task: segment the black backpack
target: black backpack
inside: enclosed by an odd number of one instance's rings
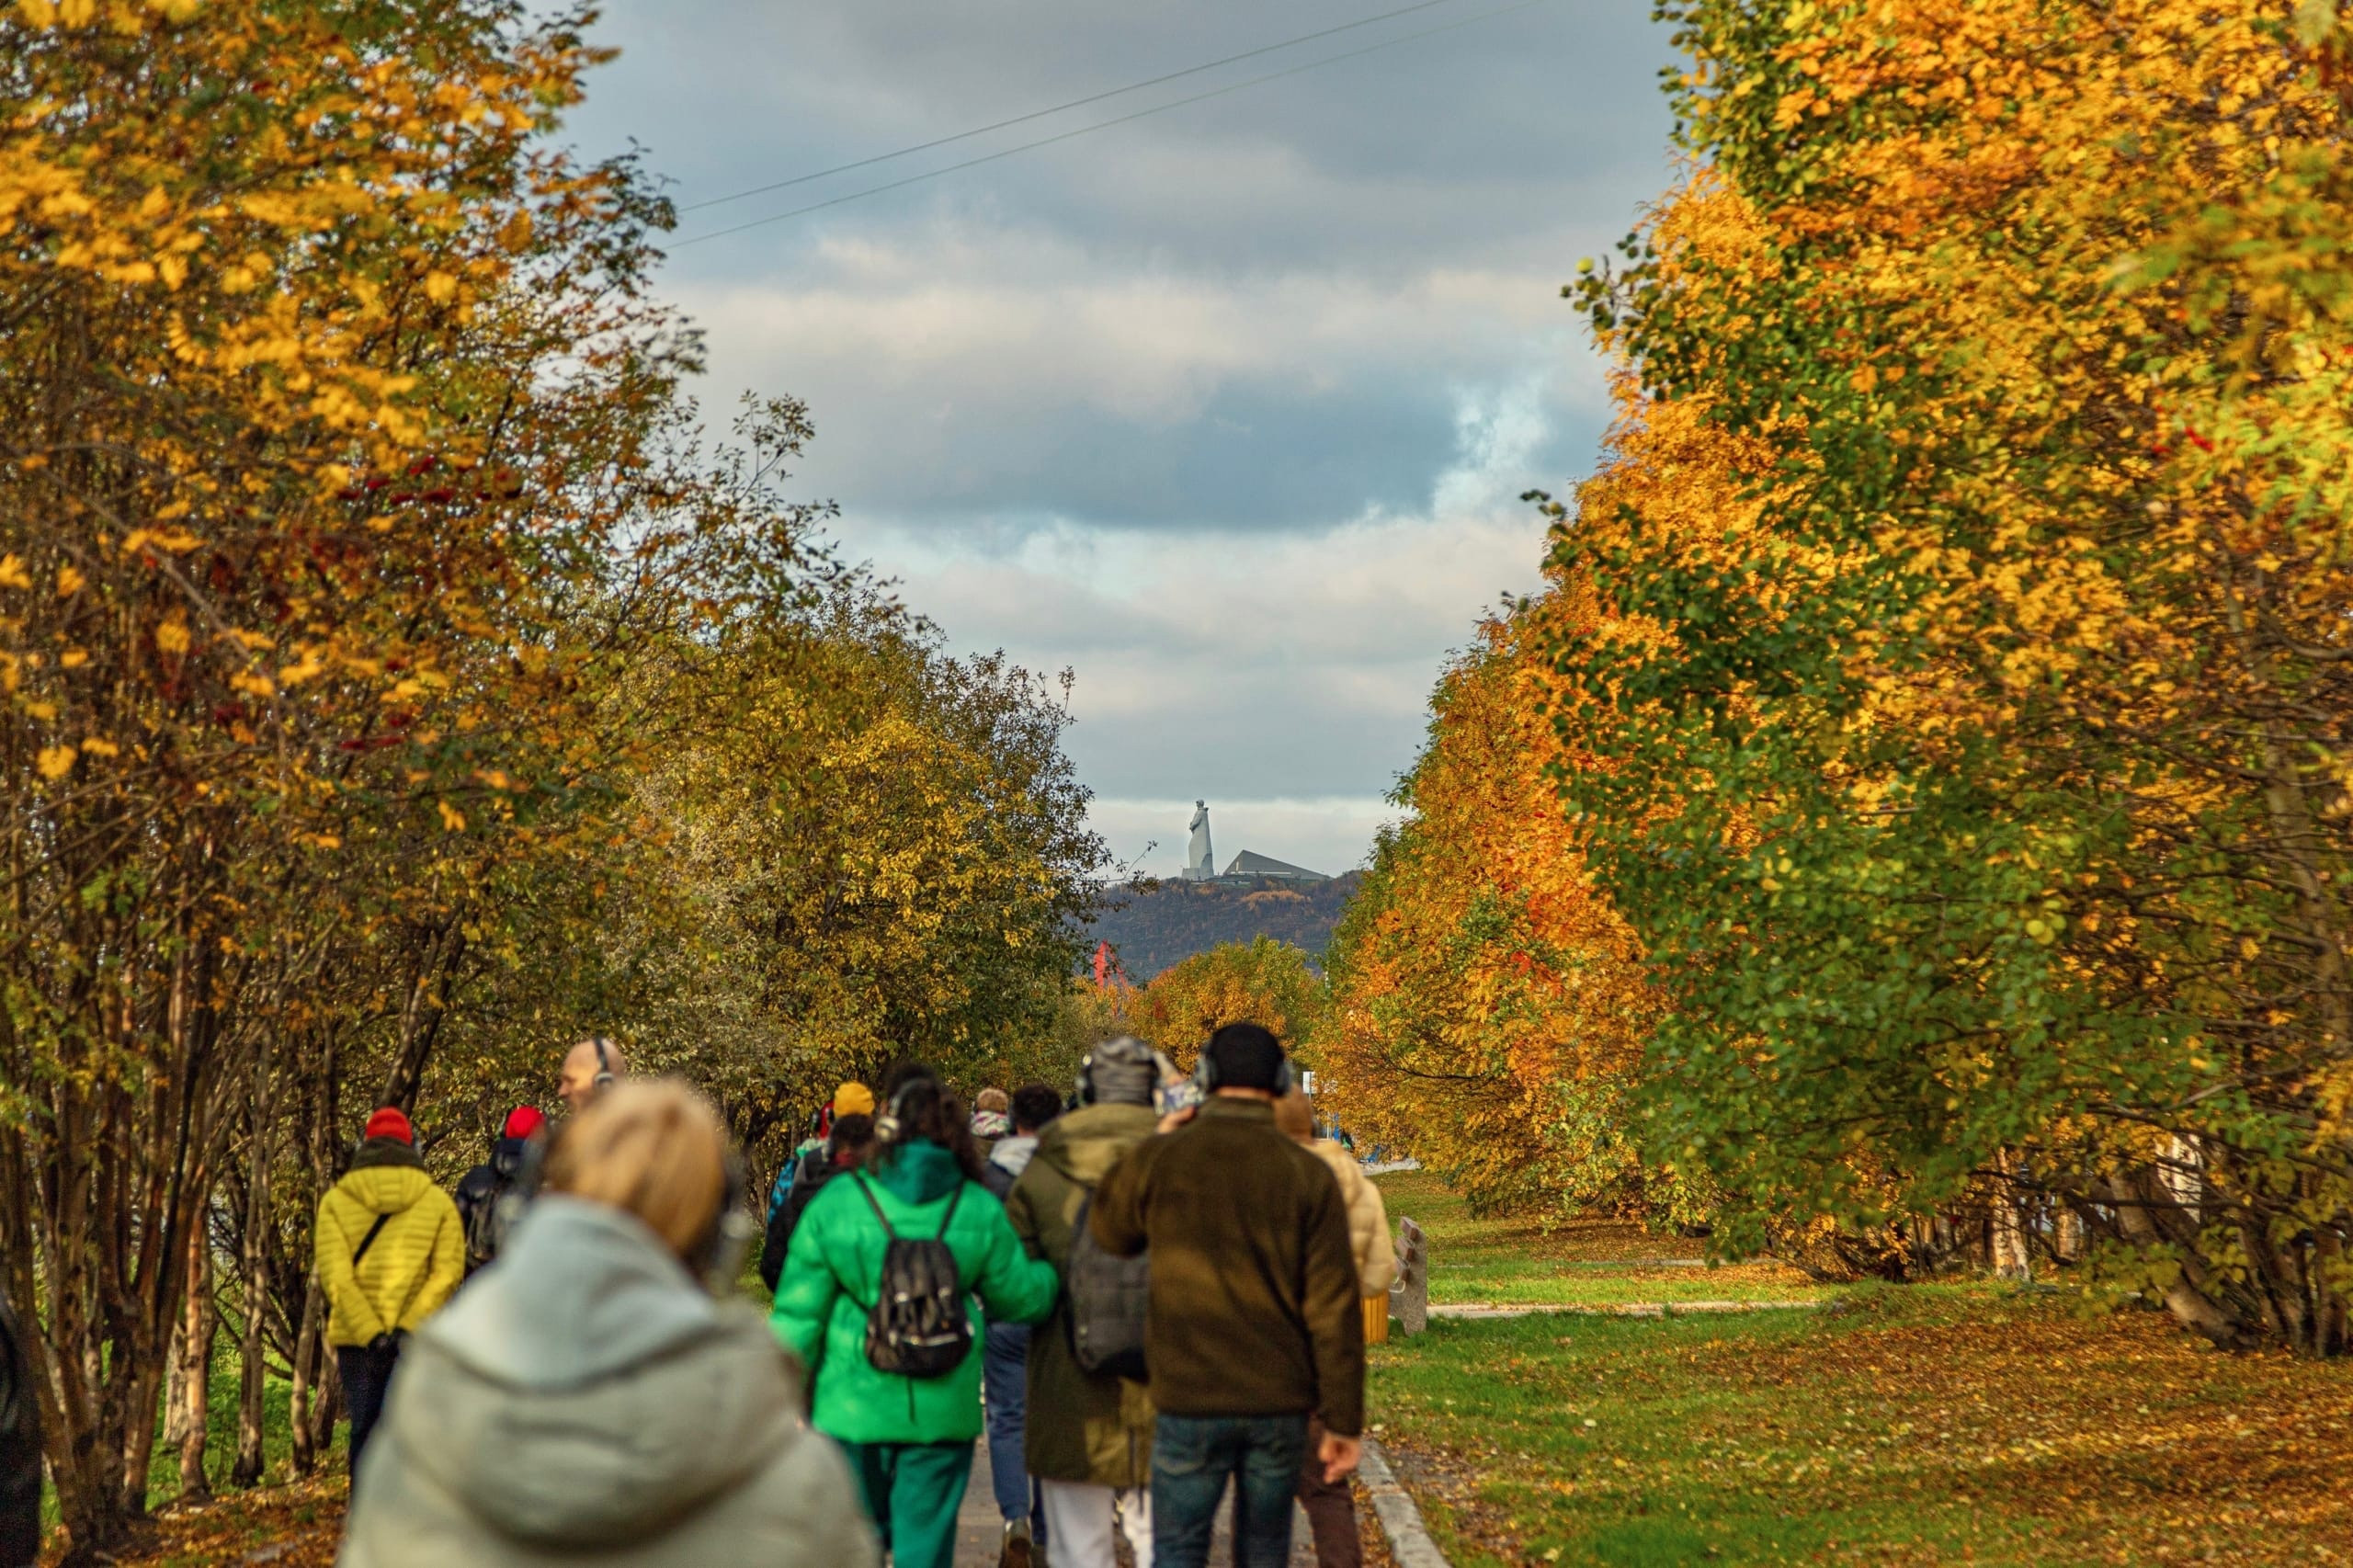
[[[776,1290],[788,1257],[790,1239],[800,1219],[820,1187],[834,1174],[826,1151],[821,1148],[798,1158],[783,1194],[777,1199],[767,1218],[758,1266],[761,1276],[772,1294]]]
[[[503,1247],[508,1231],[524,1208],[531,1183],[525,1179],[532,1158],[525,1146],[508,1147],[510,1141],[501,1139],[494,1147],[491,1158],[460,1184],[460,1201],[466,1254],[465,1270],[469,1276],[494,1259]],[[487,1182],[473,1181],[477,1175],[487,1175]]]
[[[949,1201],[937,1238],[902,1238],[893,1231],[861,1173],[851,1175],[888,1237],[876,1301],[869,1312],[865,1349],[869,1361],[878,1371],[915,1379],[933,1379],[948,1375],[961,1365],[972,1348],[972,1335],[958,1265],[945,1237],[963,1192],[961,1185]]]
[[[1138,1381],[1146,1380],[1145,1335],[1149,1286],[1149,1254],[1117,1257],[1097,1244],[1090,1229],[1092,1190],[1080,1203],[1074,1221],[1064,1278],[1072,1349],[1082,1369],[1090,1373],[1109,1373]]]

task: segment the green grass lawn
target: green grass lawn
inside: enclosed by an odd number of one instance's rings
[[[1430,1301],[1434,1304],[1607,1305],[1706,1301],[1824,1301],[1836,1294],[1793,1268],[1772,1262],[1709,1266],[1703,1241],[1652,1233],[1626,1221],[1583,1219],[1547,1225],[1524,1218],[1479,1218],[1433,1174],[1400,1172],[1377,1178],[1392,1222],[1409,1216],[1423,1227],[1430,1245]]]
[[[1427,1335],[1373,1350],[1373,1407],[1383,1436],[1457,1568],[1477,1564],[2353,1562],[2353,1365],[2311,1365],[2281,1356],[2231,1357],[2206,1349],[2156,1313],[2091,1314],[2067,1293],[1968,1283],[1828,1291],[1829,1311],[1638,1319],[1548,1316],[1435,1324]],[[1392,1215],[1427,1210],[1463,1251],[1495,1242],[1495,1279],[1525,1290],[1538,1260],[1495,1232],[1384,1177]],[[1584,1242],[1554,1232],[1540,1243],[1569,1254],[1628,1242],[1604,1233]],[[1460,1301],[1492,1282],[1474,1267],[1447,1289]]]

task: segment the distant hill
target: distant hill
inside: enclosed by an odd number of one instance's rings
[[[1357,871],[1329,881],[1307,884],[1267,879],[1238,884],[1231,878],[1205,883],[1165,881],[1116,889],[1113,906],[1097,917],[1089,942],[1108,940],[1131,980],[1139,984],[1183,960],[1223,942],[1246,943],[1263,935],[1302,947],[1319,965],[1336,922],[1361,879]]]

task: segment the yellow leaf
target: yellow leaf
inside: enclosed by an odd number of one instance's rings
[[[17,554],[11,552],[0,557],[0,586],[15,588],[28,588],[31,585],[31,579],[21,560]]]
[[[114,743],[101,738],[89,738],[81,743],[81,749],[88,754],[108,757],[119,756],[120,748]]]
[[[428,275],[424,285],[428,297],[438,302],[446,302],[455,296],[458,285],[457,279],[451,275],[437,271]]]
[[[41,748],[37,757],[37,768],[43,778],[54,780],[63,778],[74,766],[77,754],[77,748],[70,744]]]
[[[166,653],[176,655],[185,653],[191,644],[191,638],[185,620],[176,616],[155,627],[154,637],[158,649]]]
[[[57,578],[57,593],[60,597],[70,597],[80,590],[86,581],[85,574],[74,567],[68,565],[60,568]]]
[[[467,827],[467,818],[446,799],[438,802],[439,813],[446,829],[452,832],[461,832]]]

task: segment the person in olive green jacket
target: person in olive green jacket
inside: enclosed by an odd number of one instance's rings
[[[1042,1483],[1049,1547],[1053,1568],[1112,1568],[1115,1515],[1127,1536],[1138,1568],[1153,1568],[1149,1483],[1154,1411],[1146,1385],[1109,1373],[1089,1373],[1075,1359],[1066,1300],[1059,1296],[1052,1314],[1029,1338],[1025,1468]],[[1156,1129],[1154,1092],[1162,1074],[1157,1052],[1130,1036],[1096,1046],[1083,1065],[1078,1085],[1083,1108],[1051,1121],[1006,1202],[1008,1218],[1029,1251],[1064,1273],[1082,1207],[1107,1173]]]
[[[825,1184],[796,1226],[774,1301],[772,1324],[779,1339],[811,1369],[815,1383],[812,1424],[844,1446],[895,1568],[952,1568],[956,1521],[982,1426],[980,1328],[962,1361],[945,1377],[916,1379],[878,1371],[864,1353],[868,1318],[878,1294],[884,1255],[892,1236],[943,1239],[953,1254],[962,1285],[990,1318],[1034,1324],[1051,1310],[1059,1284],[1052,1267],[1028,1256],[983,1178],[963,1107],[927,1068],[910,1068],[893,1085],[888,1115],[878,1122],[880,1153],[866,1169]]]
[[[450,1299],[464,1277],[463,1227],[452,1199],[431,1180],[414,1148],[414,1131],[405,1114],[389,1106],[371,1113],[351,1167],[321,1199],[315,1220],[313,1271],[329,1302],[328,1343],[335,1347],[349,1420],[348,1465],[353,1475],[378,1419],[404,1339]]]

